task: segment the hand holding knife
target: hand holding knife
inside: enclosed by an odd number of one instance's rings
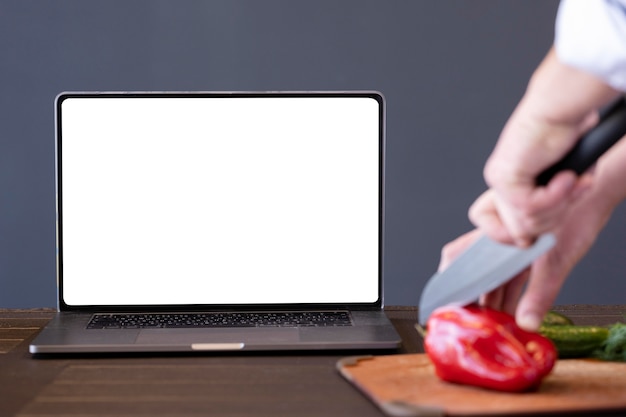
[[[530,265],[533,261],[553,247],[556,242],[555,236],[549,233],[540,236],[534,244],[527,248],[521,248],[496,242],[484,235],[480,238],[454,261],[447,269],[432,276],[424,288],[419,303],[419,323],[425,325],[431,313],[438,307],[451,304],[466,305],[476,301],[480,295],[487,293],[507,282]],[[601,112],[598,124],[583,136],[564,158],[537,176],[537,185],[546,185],[555,174],[563,170],[573,170],[579,175],[586,171],[601,155],[626,134],[626,99],[622,97]]]

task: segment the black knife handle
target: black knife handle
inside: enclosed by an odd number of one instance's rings
[[[615,143],[626,134],[626,98],[622,95],[618,100],[601,112],[598,124],[585,134],[581,138],[570,152],[562,159],[552,166],[543,171],[537,178],[536,183],[541,186],[546,185],[556,173],[565,170],[573,170],[579,175],[586,171],[597,159]]]

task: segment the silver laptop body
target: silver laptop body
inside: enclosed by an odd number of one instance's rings
[[[56,140],[58,314],[29,345],[32,354],[123,352],[166,352],[391,349],[399,347],[400,339],[383,312],[384,154],[385,113],[383,96],[376,92],[74,92],[60,94],[55,100]],[[341,314],[342,323],[275,323],[266,320],[271,316],[299,315]],[[264,317],[262,322],[205,326],[187,317],[221,318],[235,313]],[[115,317],[114,325],[93,324],[94,317],[106,324]],[[167,321],[183,317],[186,323]],[[118,325],[119,316],[129,324]]]

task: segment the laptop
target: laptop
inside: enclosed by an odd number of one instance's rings
[[[396,349],[401,341],[383,311],[384,155],[385,110],[383,97],[378,92],[67,92],[55,99],[56,135],[57,244],[58,313],[30,344],[31,354],[142,352],[179,352]]]

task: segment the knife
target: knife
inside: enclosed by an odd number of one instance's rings
[[[497,288],[520,273],[555,245],[556,239],[553,234],[547,233],[540,236],[532,246],[525,248],[499,243],[484,235],[480,237],[466,250],[460,255],[443,271],[434,274],[425,285],[418,304],[419,322],[424,327],[430,315],[436,308],[446,305],[466,305],[476,301],[480,295],[487,293]],[[626,98],[623,96],[600,112],[600,119],[596,126],[582,136],[575,146],[558,162],[541,173],[537,178],[537,185],[546,185],[555,174],[563,170],[573,170],[579,175],[586,171],[601,155],[626,134]]]

